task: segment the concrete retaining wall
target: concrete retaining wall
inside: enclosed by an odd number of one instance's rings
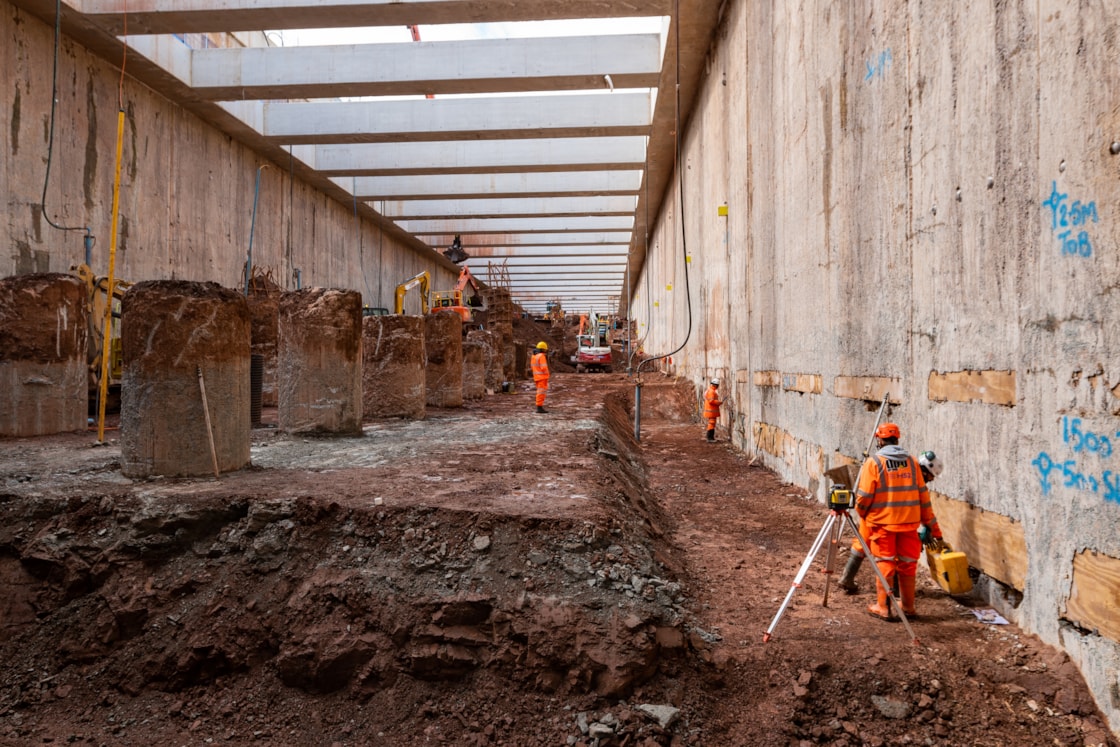
[[[1108,619],[1120,589],[1120,297],[1120,144],[1120,113],[1110,92],[1120,87],[1115,38],[1120,38],[1120,6],[1057,0],[968,3],[919,2],[760,4],[732,0],[713,44],[706,80],[685,134],[683,211],[671,193],[651,235],[649,261],[635,287],[653,293],[631,299],[648,354],[671,351],[689,337],[670,368],[698,385],[713,374],[728,382],[722,427],[784,477],[825,496],[824,469],[856,458],[867,447],[876,408],[886,393],[907,448],[935,450],[948,465],[938,482],[949,538],[985,572],[993,603],[1025,629],[1071,653],[1115,730],[1120,730],[1120,634]]]
[[[115,275],[122,280],[183,279],[214,282],[243,290],[250,242],[254,272],[267,272],[284,291],[313,286],[351,288],[362,293],[364,304],[392,308],[396,286],[421,271],[430,271],[433,287],[453,287],[459,274],[434,252],[405,243],[377,222],[367,207],[338,202],[303,182],[288,158],[274,164],[126,75],[121,94],[126,104],[122,160],[122,180]],[[119,69],[64,38],[60,47],[54,144],[46,142],[52,100],[53,27],[0,0],[0,74],[7,91],[0,115],[4,146],[0,166],[0,194],[6,206],[6,219],[0,226],[0,277],[33,272],[66,272],[84,260],[84,231],[56,231],[43,217],[44,160],[52,154],[45,210],[56,225],[89,229],[94,237],[89,264],[96,275],[107,275],[116,146]],[[406,312],[419,313],[418,299],[406,298]]]

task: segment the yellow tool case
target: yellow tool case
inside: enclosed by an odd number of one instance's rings
[[[971,591],[972,583],[968,571],[968,562],[965,554],[948,548],[942,552],[926,549],[926,558],[933,578],[949,595],[965,594]]]

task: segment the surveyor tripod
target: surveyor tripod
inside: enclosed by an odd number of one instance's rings
[[[800,585],[818,553],[826,541],[829,545],[825,570],[825,590],[822,604],[827,607],[829,590],[836,553],[845,525],[849,526],[862,547],[866,557],[875,560],[866,541],[860,533],[854,519],[850,516],[851,492],[834,486],[829,496],[829,514],[794,579],[790,589],[763,637],[763,642],[768,642],[772,637],[773,632],[789,605],[795,592]],[[902,622],[915,644],[919,643],[895,595],[888,590],[892,588],[874,561],[870,564],[878,580],[890,594],[891,603],[898,611]]]

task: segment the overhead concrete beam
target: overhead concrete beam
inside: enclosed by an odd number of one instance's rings
[[[470,94],[508,92],[644,88],[657,87],[661,64],[660,34],[497,39],[401,44],[357,44],[320,46],[200,49],[191,53],[190,84],[201,97],[211,100],[321,98],[351,96],[374,96]]]
[[[401,200],[427,198],[481,197],[542,197],[558,195],[586,197],[608,195],[637,195],[643,174],[639,171],[601,171],[597,172],[535,172],[531,173],[426,175],[362,177],[355,178],[352,190],[359,200]]]
[[[585,242],[584,236],[573,236],[570,232],[581,232],[627,231],[626,238],[633,221],[633,216],[587,216],[563,218],[494,218],[482,219],[474,218],[431,220],[395,220],[397,227],[413,235],[478,233],[493,234],[520,234],[528,232],[559,233],[566,242],[576,241]]]
[[[517,258],[533,258],[533,256],[575,256],[575,258],[595,258],[595,256],[619,256],[626,259],[626,244],[615,243],[614,245],[601,245],[584,246],[568,244],[561,245],[497,246],[473,246],[467,250],[473,260],[501,260]]]
[[[623,255],[592,256],[580,257],[576,262],[572,256],[538,257],[511,257],[506,261],[502,263],[502,267],[507,267],[511,270],[526,270],[540,268],[550,268],[561,267],[568,268],[573,266],[598,267],[609,269],[624,268],[627,256]],[[474,270],[484,271],[492,262],[484,259],[475,261],[473,258],[462,263]]]
[[[580,138],[547,138],[356,144],[350,145],[316,145],[310,164],[323,174],[334,176],[361,175],[484,173],[571,170],[633,169],[644,167],[646,138],[642,136]]]
[[[388,201],[378,203],[378,212],[400,223],[397,219],[420,220],[429,220],[462,216],[478,219],[509,217],[596,216],[617,216],[632,219],[636,196],[607,196],[603,197],[590,197],[480,198],[474,199]]]
[[[651,94],[644,93],[582,94],[543,96],[500,96],[467,98],[345,102],[268,103],[264,105],[263,136],[285,143],[347,143],[492,138],[522,138],[535,135],[573,137],[578,136],[643,135],[648,132],[651,119]]]
[[[509,234],[466,233],[461,235],[462,245],[470,254],[480,256],[503,256],[515,250],[519,253],[530,253],[535,250],[544,253],[567,250],[577,254],[585,249],[592,252],[611,252],[624,251],[630,236],[628,232],[620,232],[540,233]],[[440,251],[450,245],[452,237],[447,235],[445,242],[426,234],[425,239],[432,248],[439,247]]]
[[[113,34],[161,34],[283,29],[426,25],[463,23],[650,16],[669,15],[673,9],[672,0],[566,0],[560,3],[548,0],[371,0],[366,2],[338,0],[215,0],[83,0],[81,11]]]
[[[551,283],[566,281],[611,281],[619,288],[623,279],[622,273],[608,273],[597,270],[593,273],[579,271],[578,268],[570,267],[565,271],[546,272],[536,273],[516,273],[512,271],[508,274],[512,280],[516,280],[519,285],[524,281],[542,280]]]

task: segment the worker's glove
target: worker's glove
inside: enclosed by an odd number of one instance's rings
[[[943,539],[944,538],[936,537],[935,538],[931,538],[927,546],[932,552],[943,552],[947,550],[948,546]]]
[[[928,547],[932,539],[932,534],[930,528],[925,525],[921,525],[918,531],[918,534],[921,541],[922,545]]]

